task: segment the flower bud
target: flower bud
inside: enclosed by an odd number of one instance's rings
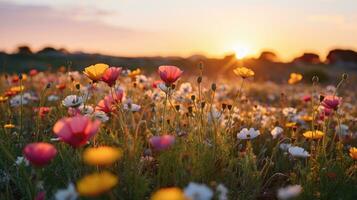
[[[312,77],[312,82],[315,83],[319,82],[319,80],[318,75],[317,77],[316,75]]]
[[[216,85],[214,82],[211,86],[212,91],[216,91],[217,86]]]
[[[202,81],[202,77],[200,75],[197,79],[197,83],[201,83]]]
[[[348,74],[347,73],[343,73],[342,75],[342,79],[345,80],[347,80],[348,76]]]

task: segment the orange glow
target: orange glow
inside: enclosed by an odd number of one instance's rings
[[[248,56],[253,54],[253,52],[249,46],[244,44],[240,44],[233,46],[232,49],[237,59],[242,59]]]

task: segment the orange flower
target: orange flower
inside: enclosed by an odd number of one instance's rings
[[[24,90],[24,86],[13,86],[15,87],[11,87],[10,90],[11,92],[18,93]]]
[[[350,154],[349,152],[349,154],[352,159],[357,160],[357,148],[355,147],[353,147],[349,149]]]
[[[247,78],[252,77],[255,75],[254,71],[248,68],[244,67],[239,67],[233,70],[233,72],[238,76],[242,77],[243,79]]]
[[[81,179],[77,182],[77,189],[78,193],[82,196],[97,196],[110,190],[117,184],[119,180],[118,180],[117,176],[105,171],[106,172],[99,173],[95,173],[88,175]]]
[[[302,115],[304,116],[300,116],[300,119],[306,122],[311,122],[313,119],[313,117],[308,115]]]
[[[84,151],[83,156],[84,162],[90,165],[110,165],[117,161],[122,155],[122,150],[119,148],[106,146],[102,146],[100,147],[92,148],[88,148]]]
[[[89,78],[94,81],[98,81],[101,80],[102,77],[105,72],[109,67],[107,64],[99,63],[98,64],[92,65],[88,67],[86,67],[83,73]]]
[[[288,128],[292,128],[296,126],[296,122],[289,122],[284,125]]]
[[[181,189],[174,187],[170,187],[172,188],[166,188],[160,189],[153,194],[151,198],[151,200],[186,200],[186,198],[184,194]]]
[[[295,84],[301,81],[303,77],[301,74],[297,73],[292,73],[291,72],[290,77],[288,81],[289,84]]]
[[[136,76],[141,74],[141,70],[139,68],[135,70],[130,72],[128,75],[130,78],[134,79]]]
[[[304,133],[303,134],[304,137],[308,139],[320,139],[325,135],[324,132],[316,130],[314,131],[308,131]]]
[[[8,100],[8,97],[4,96],[0,96],[0,103],[4,102]]]
[[[15,128],[15,125],[10,123],[11,124],[5,124],[4,127],[6,129],[10,129]]]

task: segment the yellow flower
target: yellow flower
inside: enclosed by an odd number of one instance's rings
[[[118,179],[117,176],[105,171],[106,172],[99,173],[95,173],[88,175],[81,179],[77,182],[77,189],[78,193],[82,196],[97,196],[108,191],[114,187],[118,183]]]
[[[292,127],[296,126],[296,122],[289,122],[284,125],[288,128],[292,128]]]
[[[4,102],[8,100],[8,97],[4,96],[0,96],[0,102]]]
[[[306,122],[309,122],[313,120],[313,117],[308,115],[302,115],[304,116],[300,116],[300,119]]]
[[[22,80],[25,81],[27,80],[27,75],[26,74],[22,74]]]
[[[84,151],[83,156],[84,162],[90,165],[108,165],[112,164],[118,160],[122,155],[122,150],[119,148],[112,147],[106,146],[100,146],[102,147],[92,148],[88,148]]]
[[[304,137],[310,139],[320,139],[324,136],[324,132],[316,130],[314,131],[308,131],[304,133],[303,134]]]
[[[301,81],[303,77],[301,74],[297,73],[292,73],[291,72],[290,77],[288,81],[289,84],[295,84]]]
[[[15,125],[10,123],[11,124],[5,124],[4,127],[6,129],[10,129],[15,128]]]
[[[10,91],[13,92],[17,93],[23,91],[24,90],[24,86],[14,86],[10,88]]]
[[[135,70],[130,72],[128,75],[130,78],[135,78],[136,76],[141,74],[141,70],[139,68]]]
[[[98,64],[92,65],[88,67],[86,67],[83,73],[89,78],[94,81],[99,81],[102,77],[104,73],[109,67],[107,64],[100,63]]]
[[[349,149],[350,153],[349,155],[350,155],[352,159],[357,160],[357,148],[355,147],[353,147]]]
[[[255,75],[254,71],[248,68],[244,67],[239,67],[233,70],[233,72],[238,76],[242,77],[243,79],[247,78],[252,77]]]
[[[186,200],[185,196],[181,189],[174,187],[170,187],[172,188],[166,188],[160,189],[153,194],[151,198],[151,200]]]

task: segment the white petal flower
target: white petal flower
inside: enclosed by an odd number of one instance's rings
[[[169,91],[169,88],[167,87],[165,83],[159,83],[158,86],[159,89],[166,93],[170,92]]]
[[[92,106],[88,105],[83,105],[83,104],[79,106],[79,109],[83,115],[88,115],[93,113],[94,109]]]
[[[50,101],[50,102],[59,100],[59,97],[55,95],[50,95],[49,97],[48,95],[48,99],[47,97],[48,101]]]
[[[17,107],[21,105],[25,105],[29,103],[29,99],[24,95],[17,95],[13,97],[10,101],[10,106],[13,107]]]
[[[213,191],[208,187],[204,184],[199,184],[191,182],[184,190],[184,193],[186,197],[192,200],[208,200],[212,199],[213,195]]]
[[[102,122],[107,122],[109,119],[108,115],[104,112],[102,111],[95,111],[93,114],[94,117]]]
[[[83,102],[83,98],[79,96],[75,95],[70,95],[66,97],[62,102],[62,104],[66,107],[76,107],[80,106]]]
[[[55,200],[73,200],[77,199],[78,195],[76,191],[75,187],[73,183],[70,183],[67,188],[67,189],[58,190],[55,194]]]
[[[186,83],[182,83],[180,86],[179,91],[181,94],[185,94],[184,95],[192,92],[192,88],[191,83],[187,82],[184,82]]]
[[[251,128],[248,130],[247,128],[243,128],[237,135],[237,138],[240,139],[245,140],[249,139],[253,139],[260,135],[260,131],[258,130],[253,129],[255,128]]]
[[[340,124],[339,126],[338,124],[335,128],[335,130],[338,135],[345,136],[349,134],[349,128],[348,126],[344,124]]]
[[[285,188],[280,188],[277,193],[277,195],[278,199],[285,200],[294,198],[298,196],[302,191],[302,187],[299,185],[290,185],[292,186],[283,187]]]
[[[29,161],[25,158],[23,156],[19,156],[19,158],[18,156],[15,162],[16,165],[20,166],[22,164],[26,165],[24,166],[29,166]]]
[[[215,120],[219,120],[219,119],[221,116],[221,112],[218,112],[216,108],[214,107],[212,107],[211,112],[208,113],[208,122],[210,123]]]
[[[283,112],[283,114],[287,117],[291,117],[296,114],[297,110],[297,109],[290,107],[286,107],[288,108],[284,108],[282,112]]]
[[[124,104],[124,110],[128,110],[132,112],[138,112],[141,108],[141,106],[136,104],[131,103],[128,103]]]
[[[293,146],[292,145],[288,143],[281,143],[279,146],[280,149],[284,151],[288,151],[289,148]]]
[[[283,128],[282,128],[278,126],[277,126],[271,131],[271,135],[273,136],[273,140],[274,139],[278,138],[276,137],[283,133]]]
[[[305,158],[310,156],[310,154],[303,148],[295,146],[293,146],[289,148],[288,151],[292,156],[297,157]]]
[[[216,188],[216,190],[218,193],[218,200],[228,200],[228,190],[223,184],[219,184]]]

